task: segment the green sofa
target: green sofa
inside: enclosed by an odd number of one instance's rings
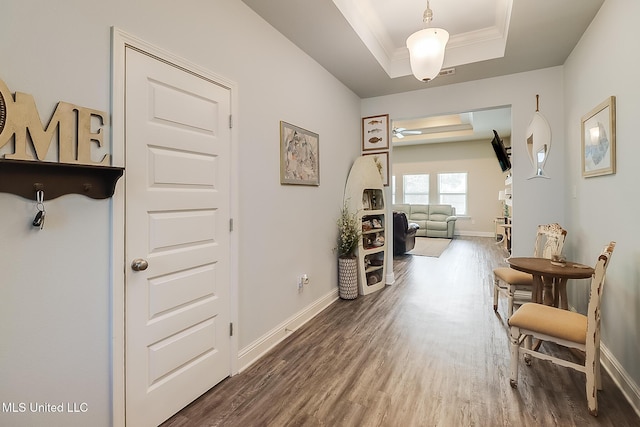
[[[452,205],[439,204],[435,205],[417,204],[397,204],[393,206],[393,211],[405,213],[409,223],[417,223],[419,226],[416,236],[428,237],[453,238],[454,234],[455,224],[457,218],[455,215],[455,209]]]

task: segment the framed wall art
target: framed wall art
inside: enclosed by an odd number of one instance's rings
[[[615,97],[611,96],[582,117],[581,124],[581,143],[582,173],[583,177],[591,177],[616,173],[616,126]]]
[[[362,152],[373,150],[377,151],[389,149],[389,114],[384,115],[365,117],[362,120]]]
[[[285,122],[281,120],[280,125],[281,174],[280,172],[281,184],[289,184],[300,185],[319,186],[319,135],[309,131]]]
[[[374,156],[374,161],[380,173],[384,187],[389,185],[389,152],[378,152],[376,153],[363,153],[363,155],[367,155]]]
[[[362,203],[364,211],[365,210],[370,210],[371,208],[371,196],[369,191],[363,191],[363,198]]]

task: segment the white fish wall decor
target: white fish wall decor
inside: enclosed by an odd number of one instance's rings
[[[539,95],[536,95],[536,111],[527,129],[526,135],[527,151],[533,167],[533,174],[530,178],[542,177],[543,178],[549,178],[544,171],[544,166],[548,158],[551,142],[551,129],[546,119],[539,111]]]

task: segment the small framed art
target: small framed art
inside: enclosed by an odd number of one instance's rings
[[[363,191],[363,197],[362,202],[364,211],[365,210],[370,210],[371,208],[371,197],[369,192],[367,191]]]
[[[591,177],[616,173],[616,124],[615,97],[611,96],[582,117],[581,124],[581,135],[582,175],[585,177]]]
[[[381,176],[384,186],[389,186],[389,180],[388,178],[389,174],[389,152],[378,152],[376,153],[363,153],[363,155],[367,155],[374,156],[374,161],[377,168]]]
[[[362,152],[373,150],[377,151],[389,149],[389,114],[384,115],[365,117],[362,120]]]
[[[280,125],[281,174],[280,172],[281,184],[289,184],[300,185],[319,186],[319,135],[309,131],[282,121],[281,120]]]

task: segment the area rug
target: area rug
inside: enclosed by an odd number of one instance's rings
[[[446,249],[451,241],[451,239],[441,238],[417,237],[415,240],[415,247],[410,251],[406,254],[433,257],[439,257]]]

